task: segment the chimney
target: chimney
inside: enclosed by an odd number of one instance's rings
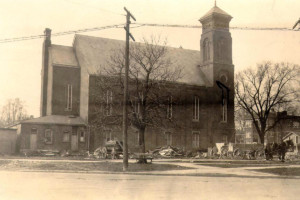
[[[47,43],[47,45],[51,46],[51,29],[47,28],[44,30],[44,37],[45,35],[44,39],[44,43]]]
[[[47,111],[47,100],[48,94],[47,90],[48,86],[48,72],[49,54],[49,48],[51,45],[51,29],[47,28],[44,31],[44,38],[42,56],[42,63],[41,82],[41,95],[40,112],[40,116],[45,116]]]

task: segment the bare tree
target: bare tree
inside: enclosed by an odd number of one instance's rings
[[[1,116],[1,122],[3,126],[7,126],[12,125],[16,123],[22,121],[20,120],[28,119],[29,117],[25,108],[25,102],[19,99],[20,98],[14,98],[16,99],[11,99],[7,100],[6,104],[2,107]]]
[[[287,63],[276,63],[264,62],[266,63],[259,64],[256,69],[250,68],[240,72],[236,75],[235,92],[236,103],[248,113],[251,117],[260,139],[261,143],[264,143],[264,137],[267,131],[275,127],[280,119],[274,120],[270,125],[268,119],[271,112],[279,111],[299,98],[299,91],[297,91],[299,84],[299,65],[295,65]]]
[[[174,63],[172,63],[168,53],[168,49],[166,46],[166,42],[161,43],[159,38],[152,37],[150,41],[144,39],[142,43],[137,43],[131,45],[130,52],[129,83],[129,118],[131,125],[135,127],[139,133],[139,144],[141,152],[145,152],[145,131],[148,126],[157,127],[161,127],[167,119],[168,105],[176,100],[169,99],[170,84],[181,77],[181,68]],[[97,86],[99,91],[105,92],[108,89],[118,88],[119,93],[115,95],[119,95],[120,99],[123,94],[123,81],[125,64],[123,48],[113,54],[108,65],[98,76]],[[110,116],[100,115],[94,116],[97,121],[98,119],[98,124],[121,124],[121,113]],[[100,102],[107,101],[107,95],[102,95],[96,94],[99,98],[98,102],[99,106],[94,106],[100,108]],[[107,103],[104,107],[105,112],[110,112]],[[121,104],[113,106],[121,111]]]

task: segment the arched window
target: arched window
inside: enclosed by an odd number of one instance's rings
[[[210,45],[208,39],[206,38],[203,43],[203,60],[206,61],[210,59]]]

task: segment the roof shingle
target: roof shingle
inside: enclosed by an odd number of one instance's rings
[[[97,74],[102,68],[108,64],[111,57],[116,51],[120,49],[124,49],[125,41],[109,39],[97,37],[81,35],[76,35],[74,42],[74,47],[79,64],[81,68],[85,68],[89,74]],[[204,75],[199,67],[200,61],[200,53],[199,51],[168,47],[168,52],[166,56],[172,61],[172,65],[169,67],[174,67],[174,68],[178,66],[182,68],[182,78],[177,81],[188,84],[204,86],[206,83]],[[131,43],[131,45],[135,45],[135,43]]]

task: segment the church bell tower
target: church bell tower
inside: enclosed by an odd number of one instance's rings
[[[201,58],[200,65],[201,69],[206,76],[208,80],[210,86],[215,86],[217,81],[221,82],[229,87],[233,87],[234,71],[234,67],[232,61],[232,40],[231,35],[229,31],[229,24],[232,18],[229,14],[219,8],[216,5],[199,20],[202,25],[202,33],[200,43],[200,48]]]

